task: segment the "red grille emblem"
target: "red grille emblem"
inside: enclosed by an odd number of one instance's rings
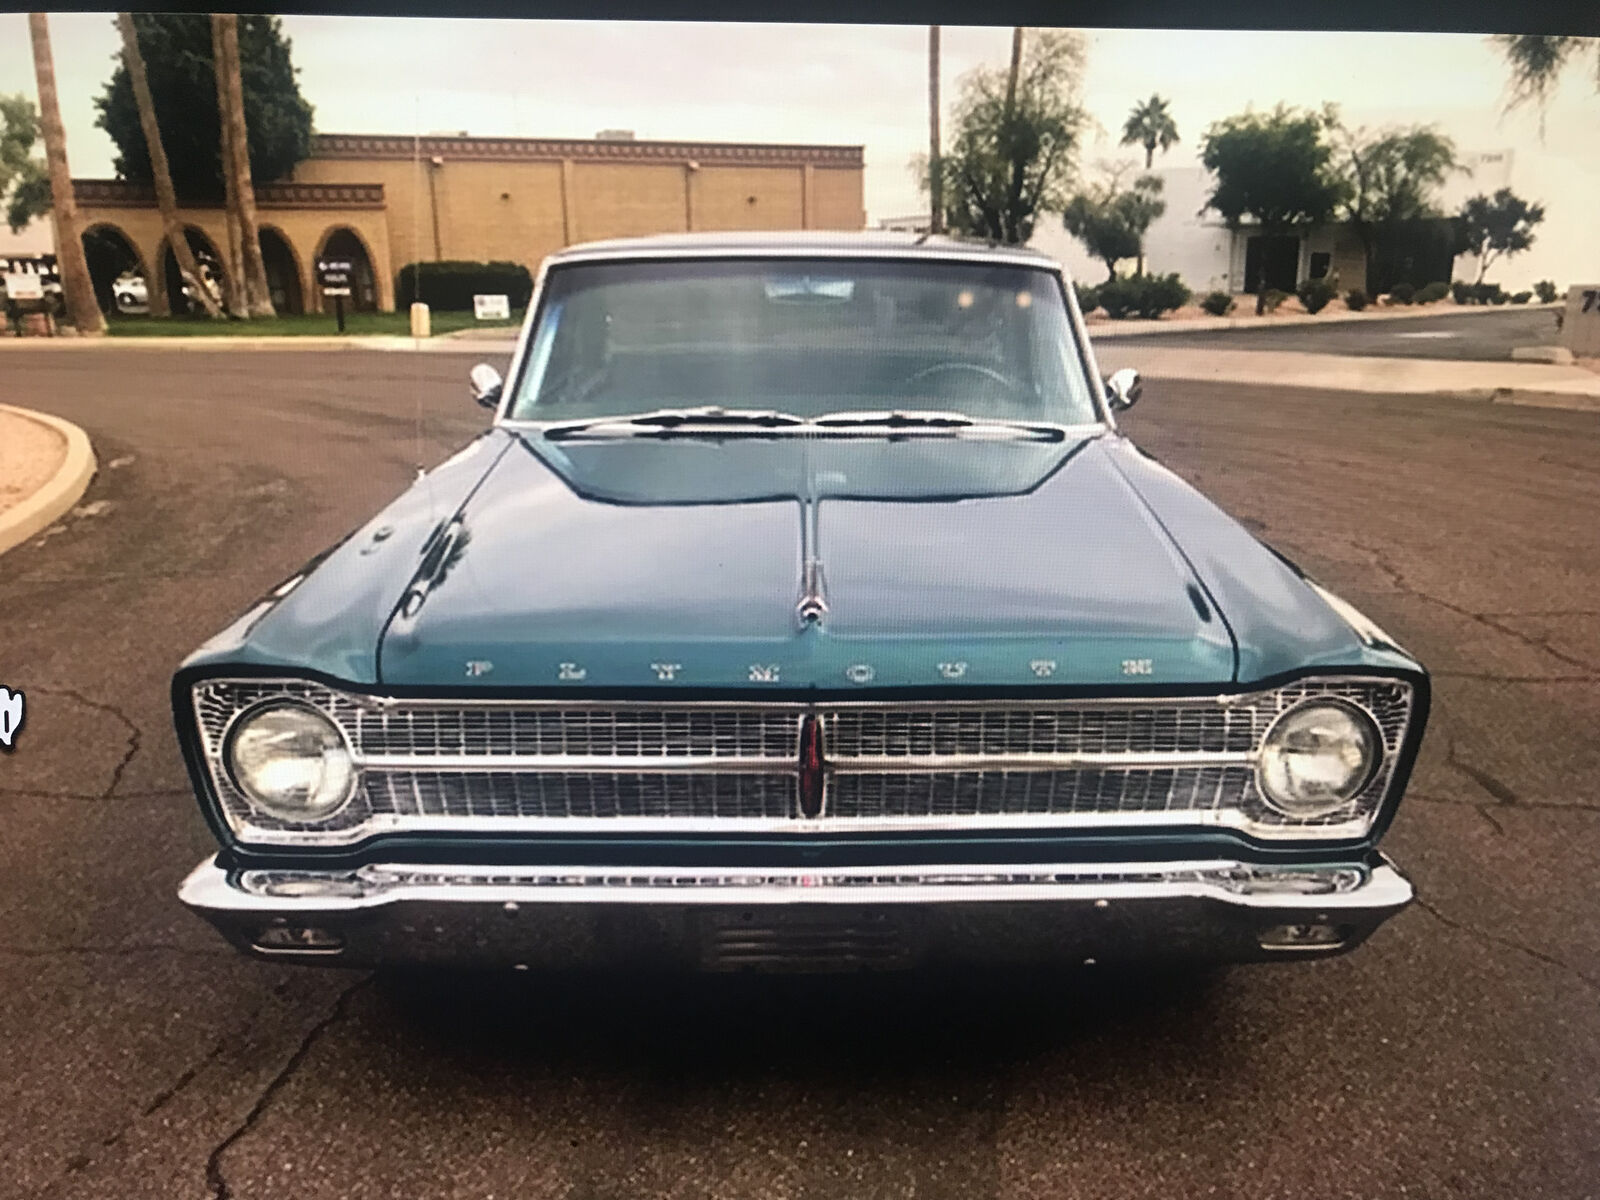
[[[815,715],[808,715],[803,720],[801,728],[799,776],[799,804],[803,817],[814,818],[821,816],[824,799],[823,735],[821,719]]]

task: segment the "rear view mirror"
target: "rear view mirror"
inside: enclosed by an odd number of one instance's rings
[[[503,389],[503,381],[498,371],[488,364],[480,363],[472,368],[469,376],[473,398],[480,405],[486,408],[497,408],[501,400]]]

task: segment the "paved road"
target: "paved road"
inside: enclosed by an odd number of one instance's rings
[[[1488,313],[1444,313],[1440,315],[1383,322],[1339,323],[1322,326],[1298,324],[1260,330],[1218,330],[1214,332],[1134,336],[1117,340],[1119,345],[1185,346],[1247,350],[1285,350],[1374,357],[1410,357],[1505,361],[1514,347],[1559,344],[1555,310],[1508,307]]]
[[[145,350],[0,356],[8,400],[78,420],[94,437],[104,470],[63,532],[0,558],[0,680],[28,688],[30,722],[0,778],[0,1195],[59,1197],[558,1197],[581,1200],[653,1196],[918,1197],[1584,1197],[1600,1187],[1600,743],[1600,550],[1591,523],[1600,502],[1600,416],[1441,401],[1155,383],[1127,424],[1133,435],[1416,648],[1437,672],[1437,712],[1412,791],[1388,842],[1425,897],[1353,956],[1315,965],[1240,968],[1206,985],[1095,977],[624,981],[473,979],[449,989],[239,959],[173,901],[174,884],[210,846],[180,769],[164,698],[173,664],[270,585],[406,485],[415,463],[420,407],[423,459],[434,462],[478,426],[457,356],[362,353],[162,354]]]

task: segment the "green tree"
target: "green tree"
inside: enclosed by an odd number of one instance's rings
[[[1169,100],[1153,93],[1149,99],[1135,105],[1124,124],[1120,144],[1125,146],[1140,145],[1145,149],[1146,156],[1145,167],[1147,172],[1152,168],[1154,154],[1158,148],[1164,153],[1180,140],[1176,124],[1169,107]]]
[[[138,13],[134,19],[175,189],[182,199],[217,201],[224,196],[221,143],[211,17],[197,13]],[[287,40],[277,17],[250,13],[238,20],[239,55],[250,174],[259,183],[285,178],[311,152],[312,108],[301,96]],[[98,126],[107,132],[118,150],[113,164],[119,177],[137,183],[153,183],[151,163],[126,62],[120,61],[96,102]]]
[[[1464,249],[1478,258],[1477,282],[1482,283],[1490,265],[1502,255],[1514,255],[1528,249],[1534,241],[1533,227],[1542,222],[1545,214],[1542,205],[1528,202],[1515,195],[1509,188],[1501,188],[1491,197],[1480,194],[1467,199],[1458,216]]]
[[[1061,210],[1087,118],[1078,98],[1084,59],[1084,39],[1068,30],[1035,31],[1022,53],[1014,98],[1008,104],[1008,68],[979,67],[963,78],[953,117],[954,134],[951,147],[939,160],[948,229],[1005,243],[1024,243],[1031,237],[1038,211]],[[921,155],[915,164],[925,190],[930,186],[929,159]]]
[[[1270,113],[1245,112],[1211,125],[1201,141],[1202,161],[1217,179],[1205,206],[1218,212],[1230,228],[1238,228],[1245,217],[1253,218],[1269,233],[1280,233],[1300,225],[1322,223],[1333,215],[1346,194],[1346,185],[1336,169],[1329,135],[1337,125],[1337,114],[1331,109],[1315,114],[1279,105]]]
[[[1407,129],[1386,129],[1370,135],[1364,130],[1344,131],[1342,148],[1346,172],[1346,190],[1342,209],[1361,240],[1369,272],[1375,247],[1381,238],[1396,233],[1404,224],[1442,215],[1434,203],[1439,188],[1450,174],[1458,169],[1454,142],[1432,127],[1420,126]]]
[[[1137,179],[1131,189],[1121,190],[1115,177],[1098,186],[1077,193],[1068,202],[1063,213],[1063,223],[1067,231],[1084,245],[1091,255],[1108,266],[1108,279],[1115,279],[1117,263],[1128,258],[1138,258],[1137,274],[1143,276],[1143,239],[1151,223],[1165,212],[1165,202],[1160,197],[1164,182],[1157,176],[1145,175]]]
[[[1491,39],[1505,58],[1511,70],[1512,95],[1507,107],[1511,108],[1529,101],[1536,102],[1542,112],[1570,61],[1592,57],[1596,89],[1600,92],[1600,38],[1550,35],[1497,35]]]
[[[7,220],[12,232],[19,232],[35,218],[49,211],[51,193],[47,167],[43,159],[35,156],[34,149],[41,137],[38,114],[34,104],[21,94],[0,95],[0,200],[5,200]]]

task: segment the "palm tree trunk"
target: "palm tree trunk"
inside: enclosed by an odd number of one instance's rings
[[[245,270],[245,292],[251,317],[270,317],[276,316],[271,298],[261,249],[248,151],[248,134],[244,113],[238,39],[238,18],[235,13],[216,14],[213,19],[222,24],[221,39],[226,58],[226,90],[228,94],[229,148]]]
[[[81,335],[102,335],[107,330],[104,317],[96,300],[79,229],[75,198],[65,146],[65,134],[59,110],[53,62],[46,14],[30,13],[29,19],[42,129],[50,181],[58,265],[68,317]]]
[[[219,18],[213,13],[211,25],[214,70],[219,116],[219,146],[228,242],[227,272],[223,284],[224,302],[229,314],[235,317],[249,316],[235,182],[232,167],[231,146],[231,126],[228,116],[228,99],[226,83],[225,55]]]
[[[929,25],[929,105],[930,139],[929,173],[931,209],[930,216],[930,233],[937,234],[943,233],[943,187],[941,153],[940,118],[941,28],[937,25]]]
[[[119,12],[117,19],[122,36],[124,56],[140,116],[141,125],[151,160],[152,175],[165,235],[181,274],[208,315],[219,319],[222,314],[198,268],[177,212],[177,203],[168,165],[158,126],[144,62],[131,12]]]
[[[1146,167],[1148,173],[1153,167],[1153,158],[1155,146],[1148,144],[1146,146]]]

